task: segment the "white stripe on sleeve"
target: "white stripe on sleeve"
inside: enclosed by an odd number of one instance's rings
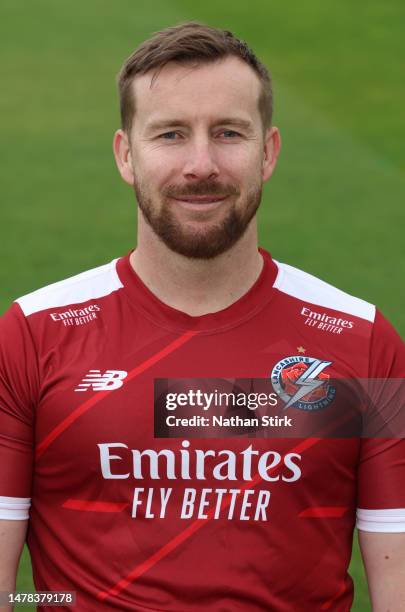
[[[357,511],[357,518],[356,525],[359,530],[374,532],[379,532],[394,533],[405,532],[405,508],[385,509],[359,509]]]
[[[4,496],[0,496],[0,519],[17,520],[25,520],[29,518],[29,510],[31,503],[31,498],[9,497]]]

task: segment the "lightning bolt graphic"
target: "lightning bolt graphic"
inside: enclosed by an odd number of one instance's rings
[[[289,400],[284,409],[285,410],[297,401],[326,382],[316,378],[327,366],[332,365],[332,361],[325,361],[317,359],[313,362],[301,376],[296,380],[294,384],[300,386],[301,388],[297,390],[295,394]]]

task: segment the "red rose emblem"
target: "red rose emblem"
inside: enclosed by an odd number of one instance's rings
[[[294,395],[300,387],[295,384],[296,380],[306,371],[309,365],[302,362],[299,362],[281,371],[281,381],[286,393],[290,396]],[[301,398],[304,401],[317,401],[325,397],[327,390],[327,382],[330,378],[328,374],[321,372],[317,378],[326,382]]]

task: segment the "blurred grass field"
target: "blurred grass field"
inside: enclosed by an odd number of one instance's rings
[[[62,2],[55,0],[2,0],[0,11],[1,65],[0,129],[2,146],[1,180],[0,311],[5,311],[11,300],[38,287],[108,261],[128,251],[135,242],[136,223],[133,193],[121,180],[113,162],[111,140],[119,120],[115,76],[124,58],[151,32],[190,18],[232,30],[247,40],[273,72],[275,95],[275,124],[280,127],[284,145],[277,170],[266,190],[260,213],[260,242],[278,259],[304,269],[349,292],[377,304],[399,330],[405,336],[404,231],[405,226],[404,95],[402,30],[405,16],[403,0],[370,0],[366,2],[312,0],[283,3],[233,0],[207,1],[192,9],[186,0],[145,2],[94,0]],[[356,584],[355,612],[370,610],[361,562],[356,545],[351,568]],[[25,551],[17,583],[20,590],[32,589],[29,560]]]

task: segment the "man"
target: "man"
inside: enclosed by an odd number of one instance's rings
[[[246,45],[227,32],[191,23],[164,30],[145,42],[126,61],[119,76],[122,125],[114,137],[114,155],[122,178],[134,188],[139,206],[137,248],[128,256],[20,298],[2,318],[0,330],[0,484],[1,590],[11,592],[29,518],[28,541],[37,591],[75,591],[77,610],[264,611],[350,610],[353,587],[348,571],[357,506],[361,542],[374,611],[404,609],[405,532],[404,448],[401,440],[306,437],[291,439],[246,418],[238,429],[229,416],[224,427],[213,428],[212,406],[221,389],[234,391],[247,380],[274,392],[261,394],[281,407],[280,413],[299,420],[326,412],[336,401],[331,378],[403,378],[405,371],[405,349],[397,334],[374,307],[292,267],[274,262],[266,251],[258,249],[256,218],[263,182],[271,178],[280,148],[280,134],[271,123],[272,94],[269,74]],[[195,414],[197,425],[190,427],[186,414]],[[228,410],[239,414],[239,403]]]

